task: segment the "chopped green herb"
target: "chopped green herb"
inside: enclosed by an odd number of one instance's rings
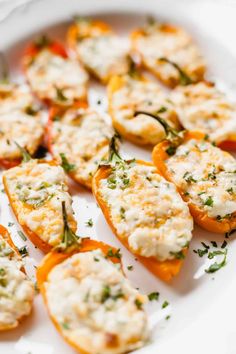
[[[167,107],[163,106],[157,111],[157,114],[166,112],[168,110]]]
[[[71,329],[70,328],[68,324],[69,323],[64,322],[60,325],[62,325],[63,329],[67,330]]]
[[[210,247],[210,245],[209,247],[206,243],[202,242],[201,241],[202,246],[207,249],[211,248]]]
[[[234,192],[232,187],[226,190],[229,194],[233,194]]]
[[[70,172],[75,170],[75,166],[74,164],[70,164],[67,159],[65,154],[64,153],[60,153],[61,161],[61,165],[66,172]]]
[[[168,301],[164,301],[162,305],[162,309],[166,308],[169,304],[169,302]]]
[[[217,241],[210,241],[213,247],[217,248],[218,246],[216,242]]]
[[[107,253],[106,257],[110,257],[114,258],[121,259],[121,255],[122,256],[120,252],[120,250],[119,248],[116,252],[112,251],[114,250],[110,248]]]
[[[10,227],[14,226],[14,223],[12,222],[8,222],[8,227]]]
[[[94,261],[97,262],[101,261],[98,259],[100,258],[95,257],[94,256]]]
[[[224,240],[221,246],[222,250],[223,249],[227,246],[227,241],[225,240]]]
[[[110,286],[106,285],[103,287],[103,289],[101,301],[103,304],[109,297],[110,299],[111,294],[111,290]]]
[[[67,97],[64,95],[63,90],[63,89],[56,87],[56,90],[57,100],[64,102],[67,101]]]
[[[204,202],[204,205],[208,206],[213,207],[214,202],[213,201],[212,197],[210,196],[208,197],[207,198]]]
[[[213,273],[219,270],[226,265],[226,259],[227,253],[227,249],[225,249],[224,256],[223,260],[219,263],[216,262],[211,265],[208,269],[205,269],[205,272],[208,273]]]
[[[127,269],[130,271],[134,270],[133,269],[133,267],[134,266],[131,265],[127,266]]]
[[[24,247],[18,248],[18,250],[22,257],[23,258],[29,255],[28,251],[27,246],[22,246]]]
[[[169,146],[166,150],[166,151],[169,156],[173,156],[174,155],[176,151],[176,147],[174,146]]]
[[[208,253],[208,249],[205,248],[205,249],[202,250],[202,249],[193,250],[194,253],[198,254],[199,257],[203,257],[204,255]]]
[[[170,252],[171,256],[172,255],[177,259],[184,259],[185,257],[185,256],[182,250],[178,252]]]
[[[138,309],[142,309],[143,303],[138,299],[136,299],[135,302],[135,304]]]
[[[43,35],[41,36],[34,41],[35,46],[39,49],[42,49],[50,45],[51,41],[49,39],[46,35]]]
[[[159,292],[153,292],[149,294],[148,297],[149,301],[155,301],[153,300],[158,301],[160,293],[159,295]]]
[[[120,213],[121,219],[125,219],[125,210],[122,206],[120,209]]]
[[[20,236],[23,241],[26,241],[27,239],[23,232],[19,230],[17,232],[19,236]]]
[[[172,317],[169,315],[165,317],[165,320],[168,320]]]
[[[93,225],[93,220],[91,218],[85,223],[87,227],[92,227]]]
[[[191,176],[190,172],[186,171],[188,172],[185,172],[184,176],[183,174],[183,180],[184,178],[186,182],[191,183],[191,182],[196,183],[197,182],[196,179],[194,179],[192,175]]]
[[[232,230],[226,233],[225,234],[225,238],[229,238],[229,236],[230,236],[234,233],[236,232],[236,229],[232,229]]]
[[[218,251],[213,251],[208,253],[208,257],[209,259],[213,259],[215,256],[220,255],[224,255],[225,253],[225,251],[217,250]]]

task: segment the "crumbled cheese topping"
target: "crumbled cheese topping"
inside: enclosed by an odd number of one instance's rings
[[[79,182],[91,188],[92,179],[102,158],[105,158],[108,152],[108,148],[109,142],[114,132],[112,128],[100,114],[93,110],[89,109],[70,109],[65,113],[61,119],[53,122],[52,131],[53,154],[60,163],[61,159],[60,154],[63,153],[71,165],[75,166],[72,172],[74,178]]]
[[[182,251],[188,244],[192,236],[193,222],[187,205],[178,194],[174,185],[168,182],[158,174],[153,166],[142,165],[134,163],[134,164],[116,166],[111,173],[109,178],[101,180],[99,186],[99,194],[106,204],[110,212],[110,216],[119,236],[128,242],[130,248],[137,254],[146,257],[154,257],[160,261],[177,258],[178,253]]]
[[[20,224],[27,227],[34,232],[44,241],[53,246],[59,245],[62,240],[64,226],[62,212],[62,201],[65,201],[69,225],[74,231],[76,228],[76,223],[73,216],[72,203],[72,199],[68,192],[67,180],[64,171],[61,166],[50,165],[48,162],[41,163],[36,160],[31,160],[21,165],[4,172],[4,178],[11,200],[12,205]]]
[[[71,104],[76,100],[85,98],[87,93],[87,87],[88,75],[82,67],[76,60],[62,57],[53,53],[47,49],[44,49],[36,56],[31,64],[27,67],[26,74],[33,91],[42,99],[49,99],[65,105]]]
[[[185,129],[192,130],[199,130],[209,135],[210,139],[218,143],[225,140],[230,139],[231,135],[236,135],[236,105],[230,102],[227,98],[225,94],[212,85],[204,82],[183,87],[179,87],[174,90],[171,95],[171,99],[176,107],[181,123]]]
[[[86,352],[96,354],[100,353],[107,354],[114,354],[123,353],[141,347],[147,339],[148,335],[147,330],[147,319],[145,314],[141,307],[142,303],[145,301],[145,297],[140,295],[136,289],[132,288],[129,282],[125,277],[122,272],[119,265],[114,264],[105,257],[101,250],[96,250],[88,252],[75,254],[52,269],[45,284],[47,302],[51,316],[55,319],[66,338]],[[137,306],[137,301],[141,305]]]
[[[208,215],[219,220],[225,218],[231,218],[236,209],[236,162],[233,156],[226,152],[214,146],[206,141],[199,141],[192,139],[178,147],[176,153],[166,161],[167,166],[175,184],[184,191],[190,201],[201,209],[207,212]]]
[[[127,75],[122,77],[122,86],[111,95],[110,110],[114,123],[117,124],[117,128],[122,135],[122,130],[124,130],[128,133],[133,135],[143,143],[155,145],[156,144],[165,138],[165,131],[158,121],[148,116],[141,114],[135,117],[134,116],[135,111],[145,111],[151,113],[156,113],[160,111],[161,117],[165,118],[170,125],[178,129],[177,116],[173,105],[171,102],[158,84],[150,81],[136,80]],[[118,129],[120,125],[123,129]]]
[[[16,327],[19,323],[19,320],[30,313],[32,307],[32,303],[34,295],[34,287],[31,281],[28,280],[26,275],[22,270],[22,262],[20,258],[16,253],[4,239],[0,234],[0,331]]]
[[[179,73],[173,66],[168,63],[158,60],[161,58],[167,58],[181,67],[194,81],[201,79],[205,69],[205,64],[197,46],[193,42],[191,37],[186,31],[179,27],[175,27],[163,24],[154,24],[144,29],[142,33],[134,39],[134,46],[138,53],[140,53],[144,64],[155,73],[165,82],[179,82]]]
[[[13,111],[24,110],[28,107],[30,107],[34,105],[34,99],[32,94],[28,85],[25,84],[19,85],[11,83],[0,84],[0,115],[5,114],[6,114]]]
[[[28,114],[18,109],[13,111],[0,114],[0,158],[7,159],[14,159],[21,158],[21,153],[19,149],[15,143],[16,142],[22,147],[27,149],[30,154],[34,154],[39,146],[43,139],[44,130],[41,121],[41,114],[39,113],[34,116]]]
[[[77,47],[77,52],[80,59],[85,66],[101,80],[106,82],[113,75],[126,73],[129,69],[129,59],[128,61],[129,44],[126,39],[117,37],[117,36],[108,33],[103,35],[86,38],[78,42]]]

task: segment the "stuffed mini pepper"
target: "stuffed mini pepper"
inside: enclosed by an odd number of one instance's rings
[[[170,98],[178,114],[178,117],[181,124],[186,130],[195,130],[200,131],[208,135],[210,140],[224,148],[231,149],[236,149],[236,104],[230,101],[225,94],[216,88],[214,84],[204,81],[199,83],[186,86],[178,87],[172,91]]]
[[[205,72],[205,63],[199,49],[190,36],[185,30],[180,27],[164,23],[160,23],[151,18],[146,26],[133,32],[131,36],[132,48],[141,58],[142,64],[159,78],[162,82],[171,87],[178,85],[184,85],[202,80]]]
[[[74,107],[67,110],[68,111],[63,111],[53,108],[50,112],[48,126],[48,136],[47,140],[49,150],[57,161],[62,165],[67,173],[77,182],[91,189],[92,178],[98,167],[101,160],[107,157],[109,142],[114,132],[111,126],[101,114],[96,111],[89,108],[85,109],[78,109]]]
[[[0,225],[0,331],[10,330],[18,326],[25,317],[29,315],[32,309],[32,305],[34,296],[34,285],[26,276],[21,256],[18,250],[14,244],[6,228]]]
[[[63,214],[61,206],[62,201],[64,201],[70,227],[75,232],[77,225],[73,215],[72,203],[72,199],[68,191],[67,179],[63,168],[52,161],[32,159],[25,153],[24,161],[18,166],[4,172],[3,177],[4,187],[11,205],[13,211],[18,221],[25,233],[33,243],[37,247],[44,252],[48,252],[53,247],[60,245],[63,241],[63,233],[64,227]]]
[[[76,54],[78,58],[88,70],[90,72],[100,81],[105,84],[114,75],[128,72],[130,63],[129,58],[129,42],[125,39],[116,35],[112,30],[109,25],[103,22],[86,18],[76,18],[75,23],[69,28],[68,35],[68,45]]]
[[[14,84],[8,81],[0,83],[0,166],[7,168],[15,166],[21,162],[21,154],[16,144],[17,143],[27,150],[32,155],[37,151],[43,140],[44,128],[43,129],[42,118],[43,114],[39,107],[35,102],[33,95],[32,95],[28,86],[24,84]]]
[[[150,163],[138,160],[125,161],[120,157],[115,144],[115,138],[111,141],[109,161],[101,165],[93,179],[93,192],[98,203],[101,208],[106,219],[115,234],[119,239],[130,251],[135,254],[148,269],[163,280],[168,281],[179,272],[183,260],[190,241],[192,237],[193,221],[187,205],[182,199],[176,190],[175,186],[167,181],[158,173],[156,168]]]
[[[114,76],[110,81],[108,86],[109,108],[109,112],[112,118],[113,125],[120,135],[133,142],[139,145],[154,145],[156,144],[165,138],[165,131],[160,123],[152,118],[142,114],[135,116],[134,113],[138,110],[142,110],[150,112],[159,112],[168,122],[172,127],[177,129],[180,128],[174,106],[168,97],[157,83],[148,80],[136,72],[120,76]]]
[[[47,104],[50,104],[62,106],[69,106],[73,104],[78,105],[87,101],[87,90],[88,76],[83,67],[79,64],[77,60],[69,57],[64,47],[60,43],[43,36],[42,36],[29,45],[26,49],[23,58],[23,68],[25,75],[32,90],[37,96],[41,100]]]
[[[44,258],[37,270],[37,279],[39,287],[50,316],[55,326],[64,339],[80,353],[89,354],[119,354],[126,353],[143,346],[148,338],[147,318],[142,306],[147,299],[130,285],[122,271],[120,255],[119,251],[101,242],[88,239],[81,238],[79,244],[71,246],[62,252],[52,251]]]
[[[219,233],[226,233],[236,228],[236,173],[236,162],[233,156],[217,147],[209,141],[207,136],[200,132],[191,132],[183,131],[179,137],[171,135],[171,130],[169,127],[169,139],[157,144],[153,151],[153,160],[160,173],[168,180],[176,185],[183,198],[188,204],[192,215],[196,223],[208,231]]]

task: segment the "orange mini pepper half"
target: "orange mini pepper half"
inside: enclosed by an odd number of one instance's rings
[[[61,326],[55,318],[50,313],[47,301],[46,291],[44,286],[49,274],[53,268],[67,259],[73,255],[77,253],[84,252],[88,252],[99,249],[103,252],[104,255],[108,256],[110,251],[113,255],[117,254],[118,250],[100,241],[93,240],[86,238],[80,238],[81,242],[78,247],[72,247],[72,249],[68,249],[63,252],[53,250],[45,256],[41,263],[37,269],[37,283],[48,311],[50,317],[57,330],[62,336],[68,344],[78,351],[83,354],[88,354],[88,352],[84,350],[77,345],[72,341],[70,341],[67,337],[62,334]],[[117,263],[121,264],[121,259],[115,256],[109,256],[109,258],[113,263]]]
[[[180,270],[183,263],[183,259],[176,259],[160,261],[153,257],[145,257],[135,254],[135,255],[148,270],[161,279],[167,282],[169,282],[172,278],[178,274]],[[105,218],[111,229],[115,235],[124,246],[132,253],[127,241],[123,238],[121,238],[112,220],[109,208],[105,201],[101,196],[99,192],[99,185],[101,180],[108,178],[111,173],[111,166],[107,165],[103,165],[105,166],[100,166],[98,170],[93,179],[93,183],[92,187],[93,193],[102,211]],[[138,164],[146,166],[153,166],[152,163],[140,160],[134,161]],[[187,250],[187,247],[183,249],[183,258],[186,254]],[[159,173],[157,169],[157,173]]]
[[[18,202],[13,201],[11,194],[8,187],[7,179],[5,175],[3,175],[3,182],[4,188],[9,200],[9,202],[15,216],[26,235],[27,235],[33,244],[42,251],[42,252],[47,253],[52,249],[52,246],[41,238],[40,235],[31,230],[27,225],[24,225],[20,223],[19,216],[17,210],[16,203]],[[37,160],[37,163],[43,163],[48,164],[52,166],[58,166],[58,165],[54,160],[50,161],[42,160]],[[66,216],[65,206],[62,205],[63,216],[64,220],[64,232],[68,227],[65,214]],[[71,221],[73,224],[73,230],[75,230],[77,225],[76,221],[74,219]],[[33,208],[33,206],[27,204],[27,208]],[[29,154],[27,158],[26,156],[28,155],[24,155],[25,160],[26,158],[30,159]],[[65,235],[62,235],[62,241],[63,243],[63,239]],[[22,151],[24,150],[23,148]]]
[[[185,194],[183,190],[182,190],[176,186],[184,201],[188,203],[191,215],[192,215],[195,222],[208,231],[212,232],[221,233],[225,233],[230,231],[236,228],[236,216],[231,219],[226,219],[218,220],[208,216],[207,212],[203,210],[198,206],[191,202],[189,196]],[[153,161],[155,165],[161,174],[170,182],[175,183],[167,167],[166,162],[170,156],[168,154],[166,151],[171,145],[171,141],[165,140],[154,147],[152,155]],[[192,139],[198,140],[200,141],[205,139],[205,134],[200,132],[188,131],[184,133],[182,143],[184,143]]]

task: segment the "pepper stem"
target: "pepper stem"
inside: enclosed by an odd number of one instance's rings
[[[173,66],[179,73],[179,77],[180,85],[185,86],[186,86],[193,83],[193,81],[187,73],[182,69],[181,69],[179,65],[172,61],[167,58],[163,57],[162,57],[158,59],[160,60],[159,61],[165,62]]]
[[[137,115],[143,114],[151,117],[158,121],[161,124],[165,131],[166,135],[166,139],[170,141],[170,142],[174,142],[176,143],[182,138],[180,134],[177,130],[173,128],[161,117],[157,114],[150,113],[145,111],[137,111],[134,113],[134,117],[139,116]]]
[[[9,69],[7,63],[7,62],[3,53],[1,51],[0,53],[0,64],[1,68],[0,81],[3,83],[8,83],[9,81]]]
[[[15,144],[20,151],[22,155],[22,162],[24,163],[30,161],[32,158],[30,154],[28,153],[26,149],[21,146],[15,141],[14,142]]]

